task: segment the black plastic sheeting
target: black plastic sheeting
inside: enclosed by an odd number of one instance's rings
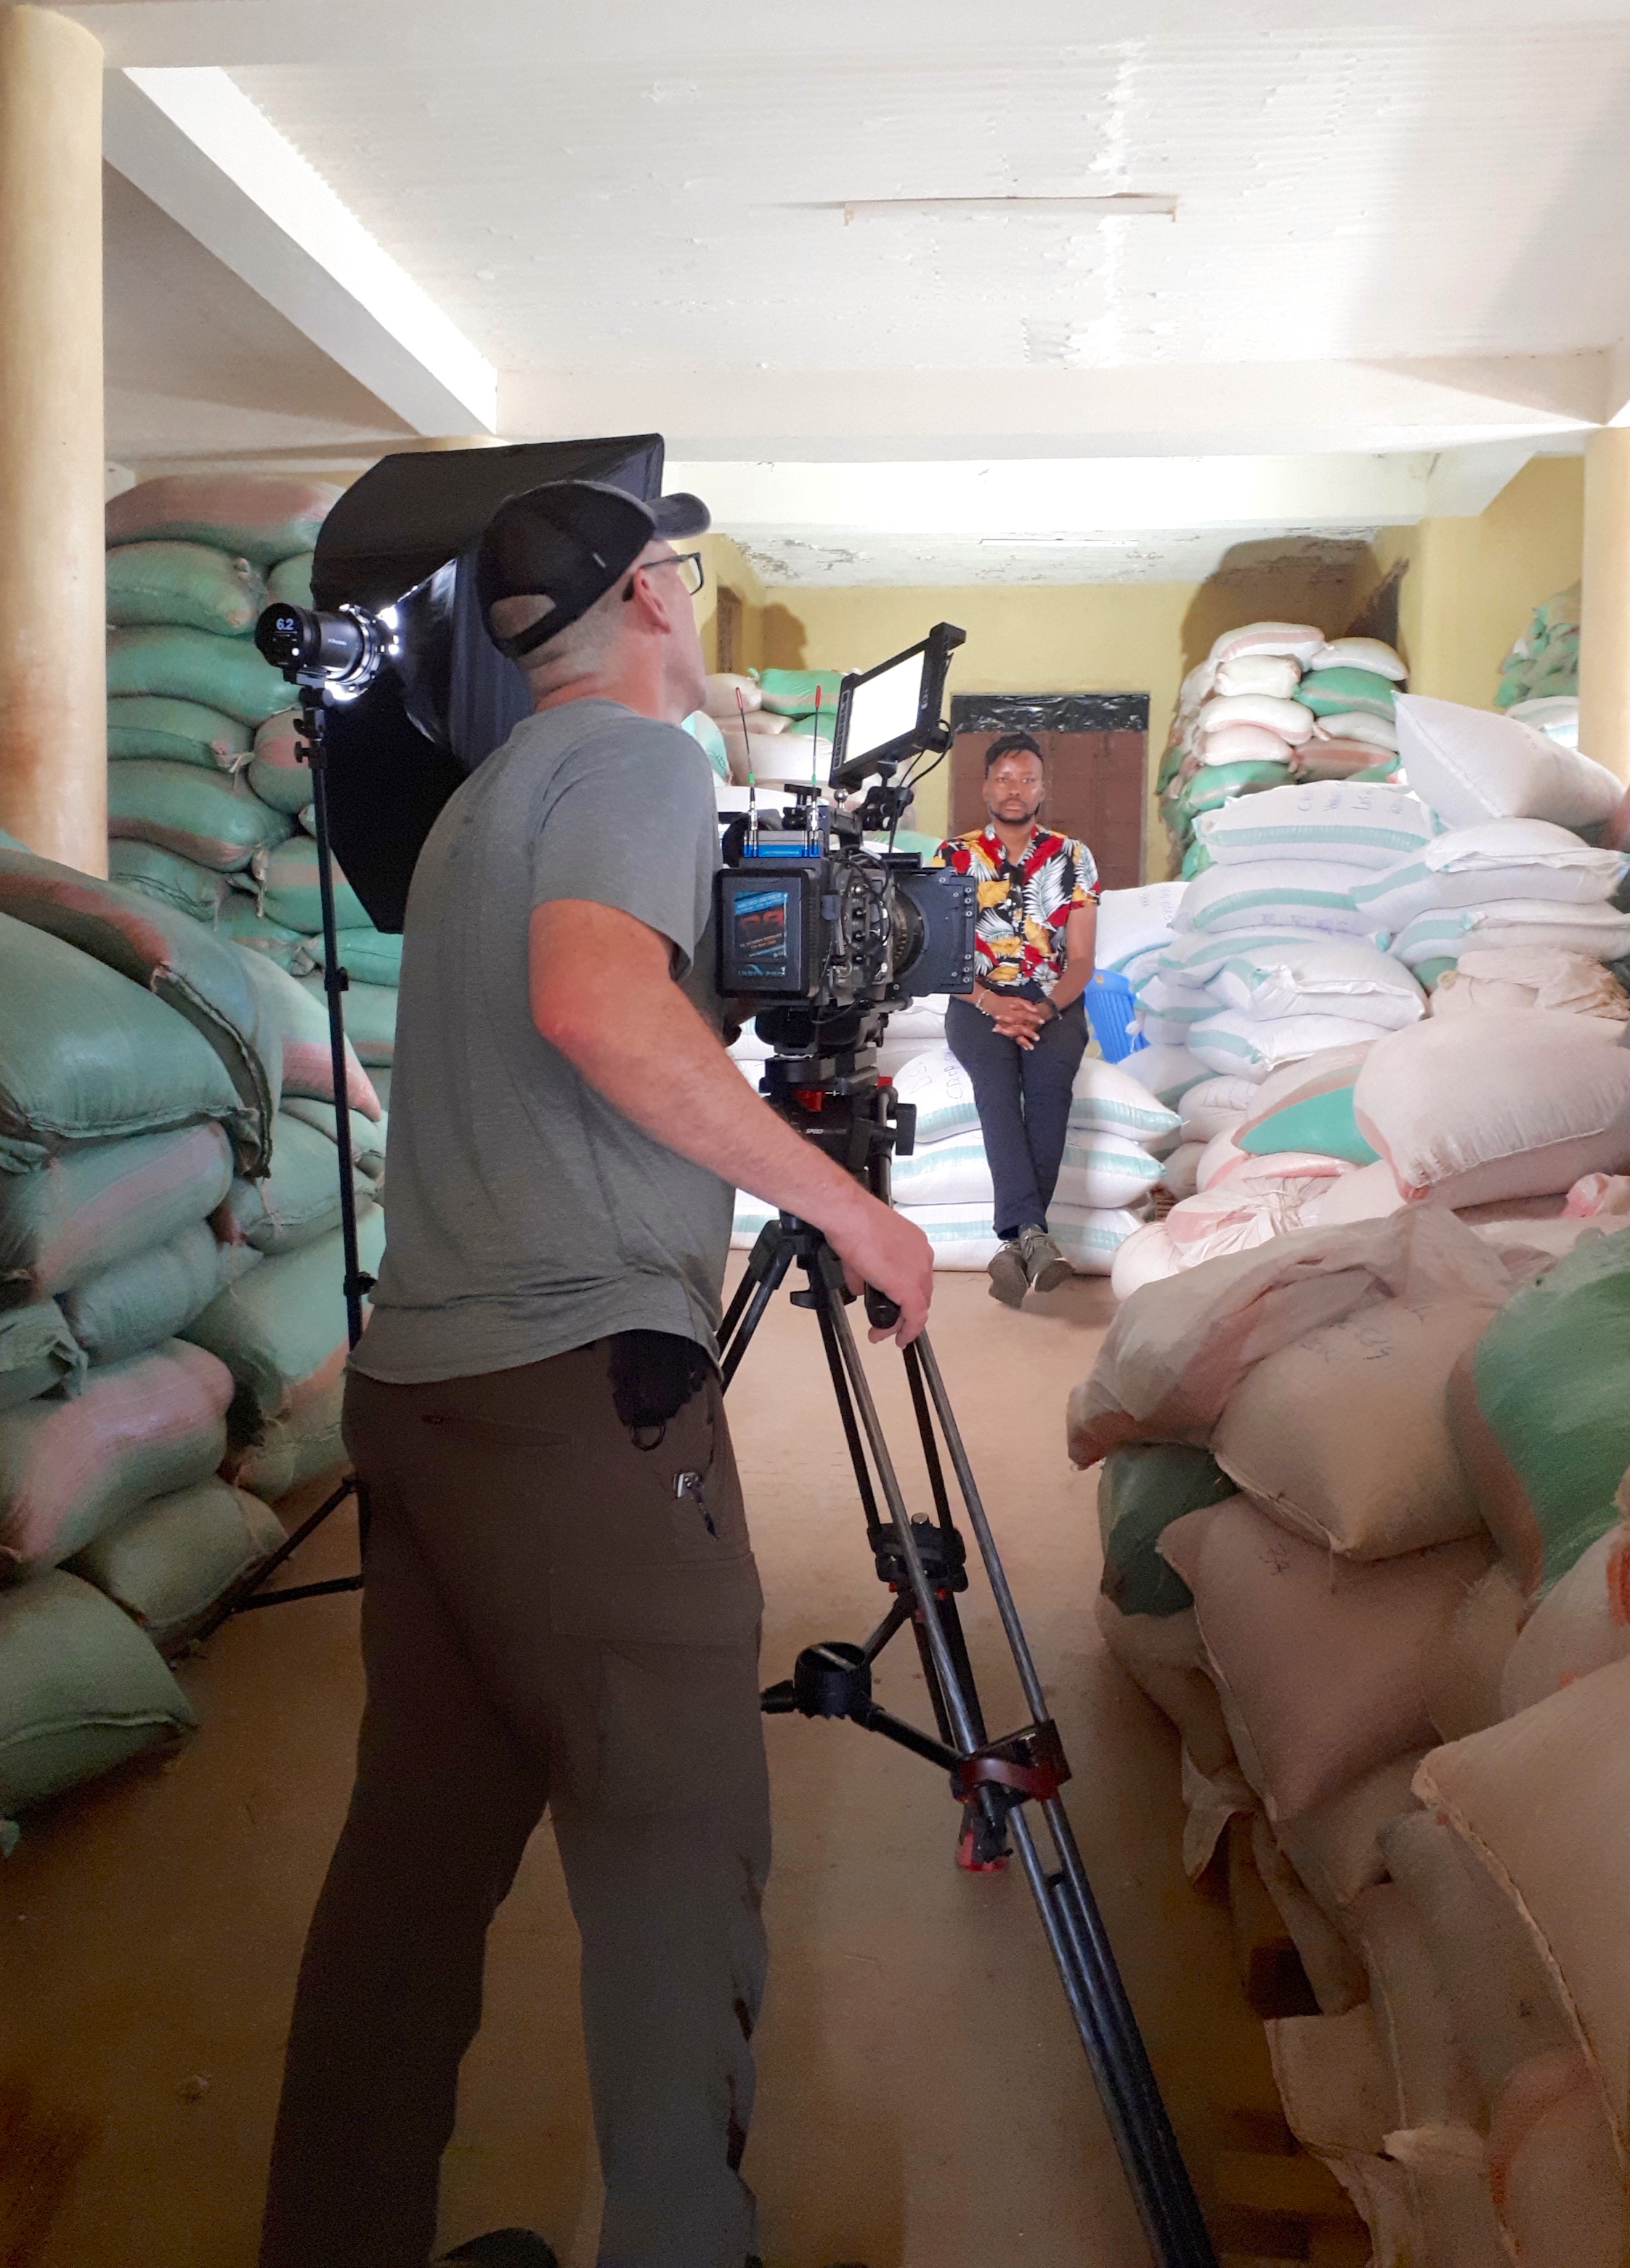
[[[950,720],[953,733],[982,731],[1096,732],[1148,729],[1149,698],[1146,694],[973,694],[952,696]]]

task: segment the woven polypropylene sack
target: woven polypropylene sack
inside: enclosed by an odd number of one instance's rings
[[[396,987],[362,981],[359,971],[344,963],[351,981],[343,997],[346,1032],[362,1064],[367,1068],[389,1068],[393,1059],[397,1003]],[[300,980],[308,994],[320,1007],[327,1020],[327,997],[322,976],[314,976]]]
[[[156,845],[133,840],[111,841],[108,851],[109,878],[116,883],[142,891],[196,920],[213,924],[226,898],[229,887],[227,876]]]
[[[16,1579],[61,1563],[157,1496],[208,1477],[226,1453],[224,1417],[233,1384],[222,1363],[199,1347],[171,1340],[149,1351],[88,1373],[82,1392],[70,1400],[33,1402],[0,1416],[0,1562]]]
[[[161,696],[138,695],[113,697],[107,703],[109,761],[161,760],[232,772],[243,768],[251,748],[251,730],[239,720],[201,704]]]
[[[264,569],[312,552],[324,519],[342,492],[330,482],[227,472],[166,475],[137,483],[106,504],[106,538],[110,545],[157,541],[177,541],[208,545],[231,556],[240,556]]]
[[[1196,830],[1215,862],[1234,866],[1277,860],[1303,863],[1329,861],[1367,869],[1387,868],[1404,858],[1418,854],[1435,835],[1435,821],[1424,803],[1414,794],[1391,785],[1342,780],[1288,785],[1209,814]]]
[[[219,1241],[209,1222],[198,1222],[158,1246],[131,1256],[60,1296],[61,1309],[75,1338],[95,1365],[124,1359],[176,1335],[260,1256],[251,1248],[237,1248]]]
[[[382,932],[369,925],[340,930],[335,939],[340,963],[355,982],[377,988],[396,988],[400,980],[403,940],[401,935]],[[905,1038],[913,1041],[913,1057],[925,1047],[943,1044],[943,1019],[921,1020],[926,1037],[918,1037],[915,1017],[904,1016],[892,1020],[887,1038],[891,1043]],[[312,957],[319,967],[326,965],[323,940],[319,932],[308,941]]]
[[[1449,828],[1457,828],[1498,819],[1533,817],[1573,828],[1603,824],[1612,818],[1623,794],[1623,784],[1604,766],[1553,741],[1536,728],[1489,711],[1412,695],[1399,696],[1397,706],[1400,755],[1412,786]]]
[[[379,1180],[385,1170],[387,1127],[384,1117],[371,1121],[355,1110],[347,1113],[351,1152],[356,1169],[372,1182]],[[338,1145],[337,1115],[332,1103],[307,1097],[293,1096],[286,1099],[283,1116],[297,1120],[322,1133],[330,1143]]]
[[[275,846],[292,832],[292,821],[263,802],[242,773],[229,774],[191,765],[134,760],[111,768],[108,790],[108,828],[112,836],[147,841],[226,873],[248,868],[256,851]]]
[[[154,541],[117,546],[107,552],[106,563],[106,619],[111,625],[182,625],[225,637],[248,637],[267,602],[266,583],[246,559],[230,557],[213,547],[175,541]]]
[[[285,1112],[275,1122],[271,1172],[256,1182],[237,1181],[215,1218],[216,1229],[223,1235],[269,1256],[294,1250],[337,1228],[341,1220],[341,1194],[335,1140],[328,1134]],[[360,1169],[354,1171],[354,1187],[359,1208],[372,1201],[371,1182]]]
[[[259,910],[273,920],[308,936],[319,932],[322,920],[317,844],[308,836],[297,836],[253,857],[241,884],[253,894]],[[334,868],[335,924],[342,930],[368,925],[369,914],[337,865]]]
[[[75,1557],[70,1572],[93,1584],[118,1604],[161,1649],[181,1644],[219,1600],[283,1544],[285,1531],[268,1506],[252,1494],[214,1477],[161,1497]]]
[[[333,1102],[334,1095],[331,1035],[326,1003],[263,954],[238,947],[238,956],[248,971],[268,1029],[275,1035],[280,1059],[282,1094]],[[377,1120],[381,1112],[378,1096],[349,1039],[345,1051],[347,1097],[350,1108]]]
[[[70,1575],[55,1572],[0,1595],[0,1814],[10,1815],[101,1774],[148,1749],[168,1742],[196,1723],[190,1705],[151,1642],[124,1613],[96,1588]]]
[[[72,1395],[82,1383],[86,1360],[55,1301],[37,1299],[23,1306],[0,1309],[0,1413],[55,1391]]]
[[[305,743],[296,728],[300,711],[287,708],[270,716],[254,733],[253,757],[248,768],[250,784],[258,796],[276,810],[297,816],[312,799],[312,776],[304,754]]]
[[[243,1108],[223,1057],[191,1023],[142,986],[44,931],[0,913],[0,997],[7,1005],[0,1022],[0,1165],[10,1170],[40,1163],[65,1145],[219,1119],[252,1151],[259,1138],[252,1114]]]
[[[231,1146],[218,1124],[207,1123],[116,1141],[77,1145],[25,1172],[0,1172],[0,1285],[6,1299],[65,1292],[204,1219],[225,1196],[233,1174]]]
[[[1105,1562],[1099,1589],[1125,1614],[1157,1616],[1183,1612],[1194,1603],[1189,1587],[1157,1552],[1157,1541],[1166,1527],[1193,1511],[1219,1502],[1235,1492],[1235,1485],[1207,1450],[1188,1445],[1144,1443],[1113,1451],[1105,1460],[1098,1478],[1097,1508]]]
[[[190,701],[223,712],[253,727],[288,703],[290,688],[282,674],[263,659],[251,641],[189,628],[149,626],[110,630],[107,642],[106,687],[111,696],[149,695]]]

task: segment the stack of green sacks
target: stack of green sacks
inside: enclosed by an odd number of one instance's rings
[[[1576,699],[1578,694],[1581,609],[1581,585],[1577,583],[1551,598],[1535,610],[1528,632],[1513,645],[1502,665],[1494,705],[1502,711],[1535,700]]]
[[[160,898],[55,865],[0,837],[0,1848],[16,1812],[185,1730],[193,1715],[162,1656],[180,1650],[214,1604],[282,1543],[283,1528],[263,1500],[337,1463],[340,1379],[346,1347],[333,1091],[320,1008],[273,961],[218,937]],[[384,1237],[375,1188],[383,1167],[382,1112],[359,1064],[349,1076],[365,1266],[377,1267]]]
[[[142,482],[107,506],[110,872],[320,986],[323,958],[309,770],[303,762],[290,685],[259,656],[252,632],[268,599],[310,606],[312,549],[321,521],[339,492],[325,484],[248,476],[195,475]],[[400,940],[379,934],[341,874],[337,875],[343,961],[354,978],[347,1005],[367,1061],[389,1077]]]

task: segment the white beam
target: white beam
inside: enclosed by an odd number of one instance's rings
[[[416,431],[426,436],[493,431],[498,423],[496,373],[415,281],[377,242],[311,166],[220,69],[188,68],[110,71],[106,88],[103,145],[107,161]]]

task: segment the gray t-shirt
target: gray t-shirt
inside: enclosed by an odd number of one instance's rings
[[[672,941],[676,977],[712,1020],[710,912],[719,842],[710,767],[693,738],[607,700],[584,698],[529,718],[458,792],[439,815],[417,864],[406,917],[385,1177],[387,1249],[356,1368],[384,1382],[415,1383],[517,1367],[628,1329],[661,1329],[712,1346],[732,1217],[732,1189],[642,1131],[599,1096],[533,1025],[528,986],[528,917],[543,902],[582,899],[627,911]],[[661,1103],[661,1057],[648,1065],[653,1099]]]

